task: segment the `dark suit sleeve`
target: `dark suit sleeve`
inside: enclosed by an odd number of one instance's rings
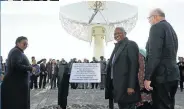
[[[57,67],[57,74],[59,71],[59,67],[57,65],[56,69]]]
[[[40,67],[40,72],[43,72],[43,64],[41,64]]]
[[[165,34],[164,29],[160,26],[162,25],[160,25],[156,24],[158,25],[153,25],[150,30],[149,40],[148,43],[149,45],[147,49],[147,54],[148,52],[146,62],[145,76],[145,80],[150,80],[150,78],[153,74],[153,73],[158,65],[160,61],[162,52],[164,38]]]
[[[15,69],[23,71],[23,72],[28,71],[32,71],[32,67],[31,66],[27,66],[22,64],[22,57],[23,59],[21,52],[19,51],[14,51],[14,52],[11,59],[11,64]]]
[[[47,72],[49,72],[49,64],[47,62],[46,67]]]
[[[135,89],[136,85],[137,76],[138,74],[138,70],[139,66],[138,59],[139,50],[137,44],[134,42],[130,42],[128,46],[128,53],[129,67],[129,75],[128,84],[128,88],[132,88]]]
[[[41,64],[43,60],[41,60],[37,62],[37,64]]]

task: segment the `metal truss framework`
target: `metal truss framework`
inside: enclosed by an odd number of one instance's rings
[[[91,43],[92,41],[92,36],[89,35],[89,33],[91,29],[91,24],[86,23],[82,22],[79,22],[68,18],[60,13],[60,17],[61,23],[64,29],[71,35],[81,40],[86,41]],[[124,27],[124,28],[128,34],[133,28],[134,28],[138,19],[138,14],[137,14],[133,16],[124,20],[117,22],[106,24],[101,24],[105,26],[103,27],[106,27],[106,33],[107,31],[105,38],[106,43],[114,40],[114,29],[117,27]]]

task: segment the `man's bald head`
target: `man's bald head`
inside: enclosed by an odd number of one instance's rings
[[[157,9],[152,10],[149,17],[148,18],[150,24],[153,25],[163,20],[165,20],[165,13],[159,8],[155,8]]]
[[[165,13],[159,8],[154,9],[151,13],[151,15],[157,15],[161,17],[164,17],[165,19]]]

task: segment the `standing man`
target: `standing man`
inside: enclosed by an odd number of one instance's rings
[[[27,47],[28,43],[28,39],[26,37],[20,36],[22,37],[18,37],[15,43],[17,45],[9,52],[8,59],[8,71],[4,78],[1,88],[1,98],[2,102],[1,103],[2,105],[1,109],[30,109],[30,98],[29,81],[29,72],[33,72],[37,70],[33,67],[31,67],[29,62],[25,54],[24,55],[24,51]]]
[[[55,59],[53,59],[52,62],[52,66],[51,79],[51,89],[55,88],[54,89],[56,88],[56,79],[58,75],[59,68],[58,67]]]
[[[105,81],[106,71],[105,73],[106,67],[106,62],[104,57],[102,56],[100,56],[100,62],[99,60],[101,71],[101,78],[100,89],[103,90],[104,90],[105,86]]]
[[[46,83],[46,78],[48,73],[47,72],[46,63],[46,59],[42,59],[41,61],[43,62],[40,64],[40,73],[39,86],[40,90],[41,88],[45,89]]]
[[[36,70],[37,71],[33,71],[31,75],[31,76],[30,80],[31,78],[30,89],[33,89],[33,85],[35,90],[36,88],[37,90],[38,86],[37,81],[40,74],[40,68],[38,64],[37,65],[36,60],[33,60],[32,63],[32,68],[33,66]]]
[[[4,76],[5,72],[5,63],[3,63],[3,57],[1,55],[0,60],[1,67],[0,68]]]
[[[3,58],[4,57],[0,56],[0,78],[3,78],[2,77],[3,73],[2,75],[3,69]],[[0,79],[0,84],[1,82],[1,80],[3,79]]]
[[[57,89],[59,85],[59,77],[57,75],[56,79],[57,83]],[[57,63],[57,66],[59,70],[60,61],[58,59],[56,63]]]
[[[115,30],[114,34],[114,38],[117,42],[115,45],[115,47],[111,55],[109,62],[107,66],[106,91],[106,96],[105,94],[106,99],[111,99],[113,98],[115,102],[117,102],[119,106],[119,109],[135,109],[136,107],[136,103],[140,101],[140,90],[138,78],[139,63],[138,58],[139,60],[139,51],[138,46],[135,42],[130,40],[126,37],[126,33],[123,27],[117,27]]]
[[[183,57],[179,57],[179,62],[177,64],[179,68],[180,74],[180,87],[181,93],[183,91],[183,87],[184,77],[184,58]]]
[[[49,61],[46,66],[48,74],[47,79],[47,83],[50,83],[51,79],[52,71],[52,59],[49,59]]]
[[[96,88],[97,90],[99,83],[91,83],[91,87],[92,85],[91,89],[92,89]],[[94,57],[93,57],[91,62],[89,63],[98,63],[97,59]]]
[[[178,39],[176,34],[172,26],[165,19],[165,13],[160,9],[156,9],[151,12],[149,17],[148,18],[149,21],[151,25],[149,36],[146,48],[147,52],[146,62],[145,77],[144,85],[147,90],[152,90],[152,86],[153,88],[153,94],[152,96],[154,109],[174,109],[175,103],[175,95],[177,90],[178,84],[179,78],[180,80],[179,70],[177,64],[176,59],[178,48]]]
[[[7,72],[7,65],[8,59],[6,59],[5,66],[5,75]]]
[[[75,58],[73,58],[69,64],[69,74],[73,73],[72,72],[72,69],[73,63],[77,63],[77,59]],[[77,89],[78,87],[78,83],[71,83],[71,89]]]

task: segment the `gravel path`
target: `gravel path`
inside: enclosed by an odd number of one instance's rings
[[[108,100],[105,100],[104,97],[104,92],[103,90],[89,89],[81,89],[73,90],[71,89],[69,93],[68,102],[68,109],[108,109]],[[57,89],[51,90],[48,88],[41,90],[40,89],[36,90],[32,90],[31,93],[31,109],[58,109],[56,103],[57,105]],[[176,109],[184,109],[184,92],[179,92],[179,90],[176,96]],[[116,103],[115,105],[115,109],[118,109]]]

